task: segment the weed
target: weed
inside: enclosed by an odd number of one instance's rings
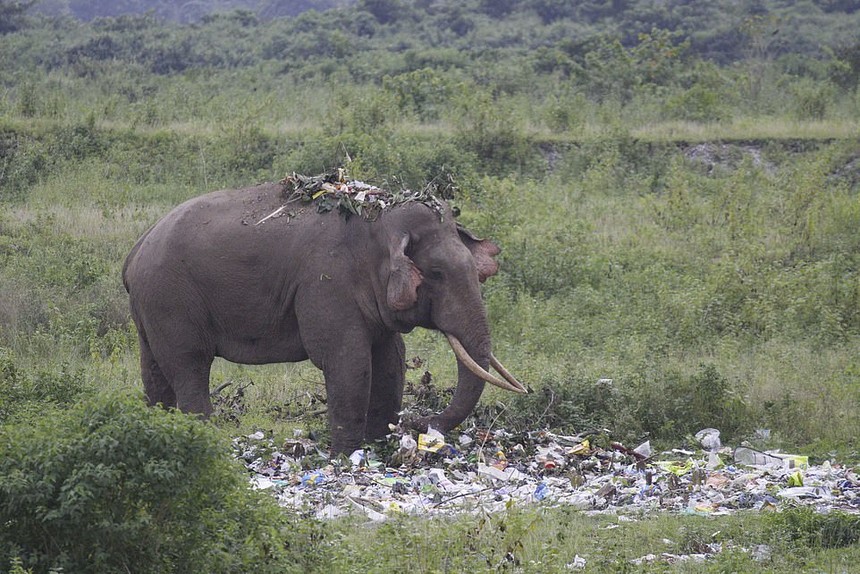
[[[860,516],[841,512],[834,512],[823,514],[807,507],[798,507],[768,516],[765,522],[768,533],[774,537],[785,538],[803,546],[819,549],[828,549],[848,547],[860,541]]]
[[[20,362],[10,350],[0,347],[0,423],[12,420],[19,420],[37,416],[46,408],[65,408],[74,404],[89,391],[89,386],[86,382],[82,370],[73,370],[68,363],[61,363],[56,371],[46,366],[33,371],[21,367]]]

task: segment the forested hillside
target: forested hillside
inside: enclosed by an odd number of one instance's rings
[[[823,49],[854,43],[851,25],[857,21],[845,17],[859,11],[855,2],[832,0],[799,3],[760,0],[756,2],[740,3],[723,0],[714,2],[640,1],[474,0],[457,3],[435,0],[408,1],[402,0],[215,0],[208,2],[167,2],[160,0],[128,0],[120,2],[61,0],[30,0],[26,2],[5,2],[8,11],[21,11],[53,17],[68,16],[83,20],[150,13],[167,21],[196,22],[216,14],[240,11],[251,13],[263,20],[297,15],[309,10],[320,12],[333,8],[356,8],[345,10],[347,18],[354,18],[361,12],[369,13],[381,24],[399,24],[403,32],[415,32],[415,23],[422,22],[421,26],[454,31],[456,35],[474,42],[492,38],[491,28],[519,26],[530,33],[517,38],[508,33],[507,44],[546,45],[569,35],[562,48],[571,54],[586,38],[602,35],[617,36],[626,46],[635,43],[639,34],[658,28],[689,38],[694,52],[710,59],[726,62],[738,59],[756,50],[766,50],[776,54],[795,53],[818,53]],[[745,36],[758,32],[749,29],[751,19],[763,19],[764,28],[754,43],[745,46]],[[554,28],[548,38],[541,29],[549,25]]]
[[[33,4],[32,12],[46,15],[51,17],[68,16],[87,21],[98,18],[151,13],[161,18],[181,22],[194,22],[213,14],[241,10],[252,11],[263,18],[274,18],[288,16],[295,16],[307,10],[321,11],[353,3],[351,0],[212,0],[202,2],[175,2],[163,0],[125,0],[119,1],[101,0],[30,0],[29,4]]]
[[[857,461],[860,408],[860,101],[860,4],[847,1],[686,1],[429,0],[146,2],[0,1],[0,446],[43,469],[42,454],[60,467],[77,458],[55,455],[53,434],[89,441],[79,417],[118,419],[112,444],[122,462],[146,434],[148,448],[208,469],[209,435],[155,416],[156,431],[135,430],[145,415],[115,397],[141,394],[137,340],[120,277],[122,262],[140,234],[174,205],[205,192],[346,166],[354,177],[394,189],[454,180],[461,222],[501,245],[500,272],[483,286],[496,353],[534,392],[519,398],[488,390],[473,422],[523,432],[547,427],[571,434],[595,427],[624,442],[653,441],[655,448],[690,447],[690,435],[705,427],[720,428],[725,444],[788,449],[817,459]],[[403,546],[365,545],[347,523],[325,528],[305,518],[267,530],[262,522],[241,522],[258,502],[232,493],[229,480],[223,489],[189,489],[177,516],[142,498],[113,530],[118,538],[172,549],[146,572],[183,571],[179,557],[217,571],[247,571],[249,564],[297,564],[309,571],[369,571],[381,559],[393,570],[443,571],[452,563],[480,572],[490,562],[465,549],[473,537],[504,548],[496,571],[521,567],[506,555],[538,554],[533,571],[562,571],[577,551],[559,537],[534,541],[544,515],[527,513],[509,522],[456,523],[462,544],[449,552],[444,526],[403,521],[390,529]],[[278,439],[298,429],[326,440],[321,373],[309,365],[250,367],[217,362],[212,387],[230,383],[216,426],[235,436],[262,430]],[[418,329],[407,337],[408,355],[430,372],[435,392],[417,401],[436,409],[457,371],[443,339]],[[14,566],[87,572],[93,557],[58,552],[19,554],[12,520],[0,515],[0,547]],[[816,571],[820,545],[761,527],[754,532],[764,541],[783,540],[766,563],[773,571]],[[105,517],[80,510],[97,498],[70,488],[50,520],[69,520],[59,531],[73,550],[84,520],[107,527]],[[636,532],[614,545],[603,528],[594,535],[596,571],[619,571],[639,543]],[[140,464],[141,478],[121,494],[176,482],[175,467]],[[680,536],[654,527],[650,539],[683,538],[694,549],[716,529],[709,523]],[[102,571],[125,570],[133,551],[104,547]],[[717,566],[750,572],[762,565],[739,549]],[[28,472],[17,461],[0,474],[0,498]],[[301,541],[292,547],[267,542],[295,530]],[[192,436],[193,453],[159,436]],[[103,486],[97,467],[72,473]],[[834,565],[857,556],[834,551]],[[235,506],[212,506],[213,498],[235,500]],[[38,520],[30,531],[41,537],[46,530]],[[212,477],[231,471],[214,462]],[[415,386],[424,370],[409,371]],[[200,523],[193,509],[206,508]]]
[[[265,19],[249,10],[209,16],[190,26],[165,21],[153,14],[100,18],[86,25],[71,19],[47,19],[15,10],[18,4],[5,2],[3,49],[0,59],[4,90],[0,108],[6,118],[153,128],[182,126],[241,130],[240,138],[261,136],[247,151],[260,156],[234,160],[271,167],[270,136],[289,133],[303,139],[310,132],[347,137],[361,132],[365,142],[350,142],[351,152],[371,143],[370,132],[405,129],[411,136],[457,131],[463,147],[494,168],[518,155],[518,167],[530,157],[517,147],[531,142],[576,141],[620,128],[636,138],[701,139],[694,124],[721,125],[711,134],[745,139],[783,135],[788,122],[807,122],[794,132],[824,137],[849,133],[855,122],[860,55],[855,33],[860,13],[826,3],[764,3],[748,9],[734,3],[611,3],[401,3],[391,0],[322,12],[310,11],[296,18]],[[24,172],[7,169],[2,176],[13,189]],[[331,145],[327,154],[311,153],[328,165],[335,161]],[[424,176],[397,169],[408,180]],[[814,123],[830,119],[826,127]]]

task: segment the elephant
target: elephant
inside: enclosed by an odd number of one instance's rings
[[[322,212],[307,203],[287,212],[283,182],[208,193],[191,199],[174,208],[142,235],[126,258],[122,274],[139,340],[141,372],[147,403],[209,417],[213,410],[209,389],[210,368],[215,356],[240,364],[263,364],[309,360],[324,373],[332,453],[350,453],[366,440],[377,439],[391,432],[389,424],[398,424],[406,372],[404,334],[420,326],[446,335],[457,357],[458,381],[451,403],[439,413],[414,420],[411,427],[420,431],[429,426],[446,433],[464,421],[478,403],[486,382],[523,394],[526,390],[493,355],[487,315],[482,301],[480,283],[498,272],[498,247],[461,227],[447,202],[408,201],[386,206],[374,216],[344,216],[336,211]],[[491,364],[502,378],[487,372]]]

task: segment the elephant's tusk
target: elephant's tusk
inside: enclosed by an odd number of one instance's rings
[[[520,393],[528,393],[527,389],[509,372],[493,354],[491,354],[490,361],[491,366],[507,381],[512,385],[518,388]]]
[[[483,380],[503,389],[518,393],[524,393],[528,392],[521,385],[517,386],[497,378],[484,369],[471,357],[458,339],[452,335],[446,333],[446,336],[456,356],[470,371]]]

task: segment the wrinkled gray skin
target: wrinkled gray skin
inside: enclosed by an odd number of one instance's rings
[[[352,452],[363,439],[375,439],[389,432],[388,424],[398,422],[405,376],[405,349],[401,334],[420,326],[456,336],[479,365],[487,369],[491,353],[491,340],[479,283],[497,272],[497,246],[459,229],[448,206],[441,215],[419,201],[399,205],[382,212],[374,222],[355,216],[348,219],[337,213],[317,214],[315,207],[292,202],[286,211],[299,211],[294,217],[273,217],[257,224],[283,204],[282,185],[264,184],[253,188],[212,192],[181,204],[148,230],[129,253],[122,273],[139,335],[142,375],[148,402],[208,416],[212,411],[209,392],[210,366],[217,355],[235,363],[256,364],[309,360],[324,372],[333,452]],[[458,361],[458,385],[450,405],[440,413],[413,425],[422,430],[428,423],[444,432],[458,425],[474,410],[485,384]]]

